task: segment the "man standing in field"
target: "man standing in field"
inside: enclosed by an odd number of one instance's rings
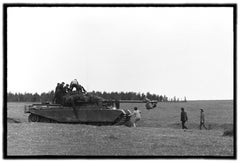
[[[205,119],[204,110],[202,109],[200,109],[200,131],[202,129],[202,125],[207,131],[207,127],[205,125]]]
[[[136,122],[138,122],[141,118],[141,111],[139,111],[137,107],[134,107],[134,110],[132,114],[130,115],[135,117],[134,118],[133,127],[136,127]]]
[[[185,122],[189,121],[188,120],[187,114],[184,110],[184,108],[181,108],[181,119],[180,119],[182,123],[182,129],[187,129],[186,125],[185,127]]]

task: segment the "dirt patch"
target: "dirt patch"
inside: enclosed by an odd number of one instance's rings
[[[230,130],[225,130],[223,134],[223,136],[233,136],[233,130],[228,129]]]
[[[233,126],[234,125],[225,127],[223,134],[223,136],[233,136],[235,131],[233,127]]]
[[[114,140],[118,139],[118,137],[112,134],[104,137],[106,138],[104,139],[109,139]]]
[[[224,124],[220,124],[210,123],[212,124],[208,124],[208,126],[207,126],[209,130],[214,129],[221,129],[226,130],[233,129],[233,124],[229,124],[225,123]]]

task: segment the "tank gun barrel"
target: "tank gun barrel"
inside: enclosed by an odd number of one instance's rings
[[[127,103],[153,103],[157,104],[159,102],[156,100],[148,100],[150,101],[142,100],[104,100],[101,102],[112,102]]]
[[[119,100],[120,103],[146,103],[149,101],[143,100]],[[154,100],[148,102],[152,103],[158,103],[158,101]]]

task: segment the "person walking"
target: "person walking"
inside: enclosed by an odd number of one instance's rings
[[[130,115],[133,116],[134,116],[133,127],[136,127],[136,123],[141,120],[141,111],[137,109],[139,108],[135,107],[134,106],[134,110],[132,114]]]
[[[188,120],[187,112],[184,111],[184,108],[181,108],[181,118],[180,119],[182,123],[182,129],[187,129],[187,126],[186,128],[185,124]]]
[[[203,126],[207,131],[207,127],[205,125],[205,119],[204,110],[202,109],[200,109],[200,130],[201,130]]]

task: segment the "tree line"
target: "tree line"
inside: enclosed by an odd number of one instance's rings
[[[145,93],[127,92],[109,92],[91,91],[93,92],[88,92],[101,97],[105,99],[120,100],[143,100],[146,98],[153,100],[155,100],[161,102],[187,102],[186,97],[183,98],[185,99],[181,99],[174,97],[175,98],[170,98],[165,95],[162,95],[152,94],[148,92],[144,94]],[[52,101],[54,97],[54,92],[53,90],[46,93],[40,93],[42,94],[34,93],[10,93],[12,92],[7,93],[7,101],[10,102],[52,102]]]

